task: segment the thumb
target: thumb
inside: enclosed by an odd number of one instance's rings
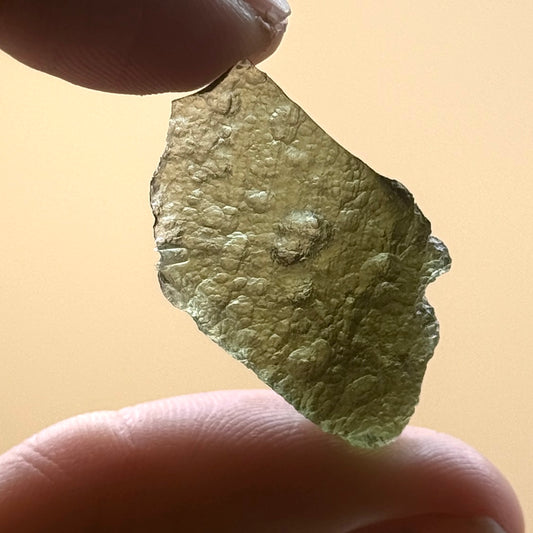
[[[513,491],[496,469],[475,451],[454,438],[423,429],[408,428],[395,443],[379,450],[358,450],[339,439],[322,432],[272,392],[259,390],[207,393],[156,401],[115,412],[96,413],[67,420],[44,431],[0,457],[0,530],[8,532],[83,531],[292,532],[353,532],[371,525],[370,531],[464,532],[497,531],[496,521],[509,533],[523,533],[522,515]],[[468,517],[491,517],[483,520]]]

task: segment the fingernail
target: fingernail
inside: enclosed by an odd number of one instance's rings
[[[420,516],[407,518],[402,520],[379,524],[356,530],[354,533],[505,533],[504,529],[495,521],[488,517],[466,517],[443,515],[422,515]]]
[[[274,29],[278,31],[284,30],[287,24],[287,19],[291,13],[290,6],[286,0],[245,0],[246,3],[260,16],[263,21]]]

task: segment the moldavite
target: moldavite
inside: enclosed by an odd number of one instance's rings
[[[190,314],[203,332],[252,370],[299,411],[326,431],[342,436],[357,447],[378,447],[391,441],[406,425],[418,400],[423,374],[438,340],[438,323],[424,295],[426,285],[449,268],[450,259],[445,245],[430,234],[431,226],[401,183],[382,177],[340,146],[283,93],[277,85],[249,62],[241,62],[206,89],[173,102],[167,145],[151,184],[151,199],[155,220],[155,237],[160,256],[159,277],[162,290],[171,303]]]

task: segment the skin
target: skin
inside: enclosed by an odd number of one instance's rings
[[[425,429],[409,427],[395,443],[377,451],[356,450],[337,438],[322,432],[270,391],[226,391],[178,397],[130,407],[117,412],[101,412],[79,416],[54,425],[0,456],[0,531],[32,532],[133,531],[337,532],[344,533],[498,531],[496,523],[509,533],[524,533],[524,522],[514,490],[492,464],[460,440]],[[80,85],[106,91],[137,94],[194,89],[208,83],[242,57],[258,62],[275,50],[284,32],[283,11],[276,22],[267,16],[268,1],[200,0],[153,1],[95,0],[88,2],[25,0],[0,0],[0,48],[28,65]],[[490,517],[493,522],[474,517]]]

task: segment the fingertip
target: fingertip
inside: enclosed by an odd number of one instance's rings
[[[280,44],[290,11],[284,0],[256,0],[242,1],[218,0],[169,2],[160,0],[147,3],[142,0],[117,0],[111,3],[103,0],[82,4],[61,0],[57,2],[40,2],[34,0],[1,4],[0,23],[0,47],[15,58],[32,67],[79,85],[104,91],[137,94],[192,90],[207,84],[240,60],[248,58],[257,63],[269,56]]]
[[[429,481],[428,490],[433,491],[437,497],[444,496],[445,505],[439,512],[444,512],[448,502],[456,506],[456,514],[471,517],[487,516],[504,526],[506,532],[523,533],[525,528],[523,514],[517,495],[506,477],[488,459],[467,443],[453,436],[427,428],[408,426],[397,441],[391,445],[391,451],[397,446],[397,452],[404,456],[406,467],[411,470],[416,465],[417,474],[423,480]]]
[[[256,64],[262,61],[271,55],[279,46],[287,28],[288,23],[288,19],[291,13],[291,8],[286,0],[245,0],[259,18],[262,24],[271,36],[269,45],[253,53],[247,58]]]

